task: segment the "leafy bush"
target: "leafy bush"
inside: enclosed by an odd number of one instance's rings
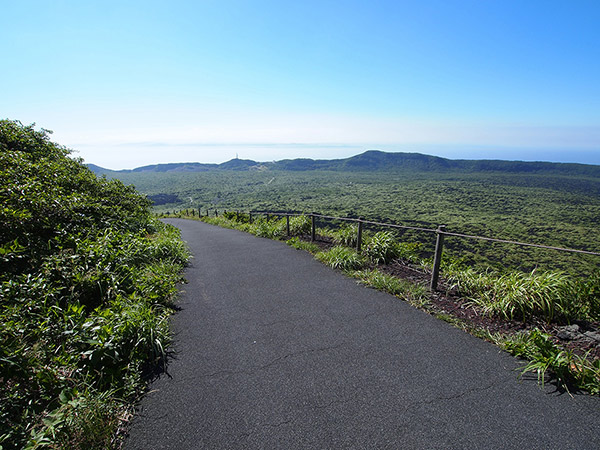
[[[228,220],[233,221],[240,223],[250,223],[250,215],[245,213],[231,212],[223,212],[223,217]]]
[[[0,291],[0,444],[3,449],[30,448],[108,448],[112,445],[122,411],[141,389],[143,372],[162,362],[169,339],[167,317],[181,269],[188,256],[177,230],[152,219],[149,201],[119,181],[96,178],[79,160],[70,159],[68,150],[51,142],[47,131],[5,120],[0,122]]]
[[[285,224],[284,220],[271,220],[267,221],[266,218],[260,218],[255,221],[249,226],[249,231],[259,237],[263,237],[271,239],[276,239],[285,235]]]
[[[315,255],[317,259],[335,269],[339,269],[345,271],[357,270],[365,266],[366,262],[364,258],[354,250],[350,248],[342,246],[336,246],[326,252],[320,252]]]

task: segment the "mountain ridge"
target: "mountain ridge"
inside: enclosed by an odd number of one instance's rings
[[[377,150],[368,150],[360,154],[342,159],[313,159],[307,158],[287,159],[270,162],[260,162],[236,158],[219,164],[194,162],[168,163],[143,166],[132,169],[116,170],[106,169],[93,164],[87,164],[88,168],[98,175],[115,175],[129,173],[144,173],[230,171],[271,170],[292,171],[348,171],[352,172],[365,171],[381,171],[444,172],[454,171],[469,172],[485,172],[490,171],[520,173],[534,173],[545,172],[600,177],[600,166],[575,163],[538,162],[479,159],[475,160],[451,159],[418,153],[402,152],[385,152]]]

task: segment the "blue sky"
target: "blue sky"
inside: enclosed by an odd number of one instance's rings
[[[330,158],[350,156],[371,148],[387,151],[416,151],[448,157],[541,160],[600,164],[600,3],[596,1],[511,0],[403,1],[176,1],[21,1],[4,3],[0,25],[0,37],[4,43],[0,74],[0,116],[54,130],[54,140],[77,151],[88,162],[111,168],[129,168],[147,164],[182,161],[223,162],[236,156],[263,161],[297,157]]]

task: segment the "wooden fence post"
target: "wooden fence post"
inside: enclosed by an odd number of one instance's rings
[[[252,214],[251,210],[248,214],[249,218],[249,223],[252,224]]]
[[[314,213],[311,213],[311,242],[314,242],[315,240],[315,217]]]
[[[286,227],[287,235],[289,238],[290,234],[290,217],[288,214],[286,217]]]
[[[360,217],[358,220],[357,239],[356,248],[357,252],[361,253],[362,241],[362,237],[363,225],[362,220]]]
[[[437,286],[442,255],[443,249],[444,236],[443,232],[445,231],[445,225],[440,225],[437,230],[436,244],[434,258],[433,268],[430,286],[431,291],[437,291]]]

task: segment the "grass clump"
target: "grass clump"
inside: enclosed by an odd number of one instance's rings
[[[357,240],[358,226],[353,224],[348,224],[342,226],[338,229],[330,233],[332,237],[334,243],[339,246],[356,247],[357,245]],[[363,238],[364,241],[364,235]]]
[[[562,387],[568,390],[572,387],[585,390],[595,395],[600,394],[600,360],[592,361],[585,356],[578,356],[570,350],[562,348],[553,342],[550,335],[544,333],[537,328],[529,332],[518,334],[499,342],[500,346],[512,354],[530,360],[522,369],[522,373],[533,372],[537,374],[538,381],[543,385],[548,376],[555,379]]]
[[[201,220],[205,222],[226,228],[235,229],[253,234],[259,237],[263,237],[271,239],[280,239],[286,236],[287,232],[287,221],[285,217],[278,219],[262,217],[257,217],[251,223],[249,214],[230,212],[225,212],[223,216],[213,217],[202,217]],[[310,233],[311,229],[311,223],[310,218],[304,215],[290,216],[290,236],[301,236]]]
[[[366,285],[391,294],[406,300],[413,304],[421,305],[428,300],[428,291],[425,286],[405,280],[384,273],[375,269],[371,270],[361,270],[353,272],[352,275],[362,283]]]
[[[98,178],[79,161],[69,157],[69,151],[50,141],[48,132],[8,120],[0,122],[0,252],[0,445],[3,450],[29,448],[81,449],[117,447],[115,436],[123,415],[143,388],[143,375],[164,363],[165,349],[169,342],[167,319],[182,269],[189,255],[176,229],[158,222],[150,213],[150,201],[119,181]]]
[[[320,250],[318,245],[314,243],[301,240],[297,237],[293,237],[287,241],[287,244],[299,250],[303,250],[307,251],[312,254],[317,254]]]
[[[335,269],[339,269],[345,271],[351,271],[363,268],[366,264],[365,258],[352,249],[344,246],[336,246],[327,251],[323,252],[319,252],[314,256],[320,261]]]
[[[369,260],[375,264],[386,264],[399,256],[400,249],[394,235],[388,231],[382,231],[374,234],[373,236],[368,238],[365,246],[364,247],[364,253]]]
[[[547,321],[568,322],[575,320],[597,320],[600,315],[600,289],[599,276],[583,281],[575,281],[569,276],[560,272],[539,272],[534,270],[530,273],[514,272],[499,274],[491,272],[479,273],[471,268],[467,269],[451,271],[448,278],[461,293],[470,297],[471,304],[481,309],[484,313],[507,319],[529,320],[534,317],[542,318]]]

